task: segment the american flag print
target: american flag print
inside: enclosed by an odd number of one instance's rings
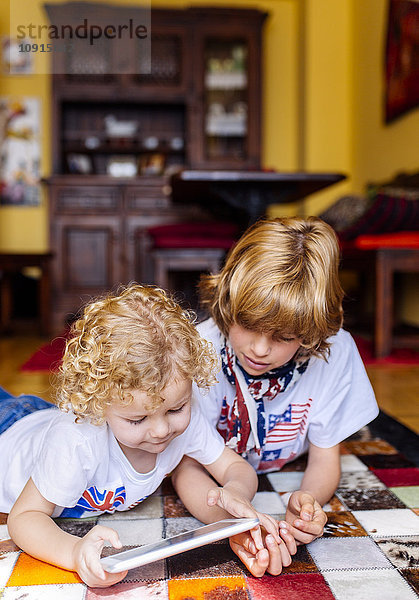
[[[297,439],[297,437],[303,433],[306,427],[308,414],[313,399],[310,399],[304,404],[291,403],[283,413],[278,415],[274,414],[270,414],[268,420],[268,429],[265,442],[265,447],[270,445],[287,444]]]
[[[126,497],[125,487],[123,486],[118,487],[114,490],[104,488],[100,489],[95,486],[91,486],[83,492],[81,497],[75,506],[71,508],[67,508],[61,513],[60,517],[80,517],[86,512],[90,511],[99,512],[97,511],[113,513],[117,507],[125,503]]]

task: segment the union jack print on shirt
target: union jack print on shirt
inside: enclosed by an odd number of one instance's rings
[[[85,511],[97,511],[113,513],[117,507],[125,503],[126,497],[125,487],[123,486],[118,487],[114,490],[104,489],[100,490],[96,486],[92,486],[83,492],[82,496],[74,507],[64,509],[60,516],[63,517],[80,517]]]
[[[281,415],[269,414],[268,429],[265,444],[277,444],[293,442],[304,430],[306,426],[308,413],[313,399],[309,399],[307,403],[303,404],[291,403]]]

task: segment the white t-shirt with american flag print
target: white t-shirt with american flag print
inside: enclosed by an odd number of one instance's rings
[[[272,398],[268,397],[256,402],[258,414],[258,427],[263,426],[261,452],[250,451],[245,458],[260,472],[279,470],[285,464],[307,451],[310,443],[318,447],[327,448],[336,445],[363,427],[378,415],[378,408],[372,388],[354,341],[348,332],[342,329],[328,340],[331,344],[328,360],[315,357],[310,358],[307,369],[294,384]],[[228,381],[222,370],[217,373],[218,383],[205,394],[195,387],[195,393],[201,404],[204,414],[219,431],[223,432],[223,423],[229,417],[235,397],[235,386]],[[223,344],[223,336],[211,318],[196,326],[204,338],[212,343],[219,355]]]

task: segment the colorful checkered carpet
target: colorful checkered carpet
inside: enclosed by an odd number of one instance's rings
[[[307,546],[300,546],[291,565],[278,577],[266,575],[259,579],[251,576],[231,551],[227,541],[218,542],[130,571],[124,581],[108,589],[88,589],[75,574],[38,561],[19,550],[7,536],[6,515],[0,515],[0,599],[5,600],[98,600],[102,598],[150,600],[413,600],[419,596],[419,450],[418,436],[382,413],[375,422],[342,444],[342,476],[338,490],[327,507],[328,520],[324,536]],[[62,529],[82,536],[98,521],[116,528],[126,548],[155,541],[201,525],[188,514],[167,480],[153,496],[131,511],[89,520],[57,520]],[[285,513],[280,494],[299,488],[305,464],[301,458],[280,472],[260,477],[260,485],[254,504],[262,511],[277,515]]]

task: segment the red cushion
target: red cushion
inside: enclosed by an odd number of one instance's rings
[[[159,248],[220,248],[228,250],[232,246],[235,241],[238,230],[237,226],[232,223],[221,222],[221,223],[214,222],[202,223],[182,223],[163,225],[149,228],[148,232],[153,239],[154,247]]]
[[[360,249],[375,249],[384,247],[397,248],[419,248],[419,232],[415,231],[403,231],[394,233],[371,235],[362,235],[357,237],[353,242],[353,246]]]
[[[238,232],[238,228],[236,224],[225,222],[184,222],[178,223],[157,226],[149,228],[148,231],[152,236],[179,235],[195,235],[197,234],[211,237],[215,237],[219,236],[224,237],[234,237]]]

